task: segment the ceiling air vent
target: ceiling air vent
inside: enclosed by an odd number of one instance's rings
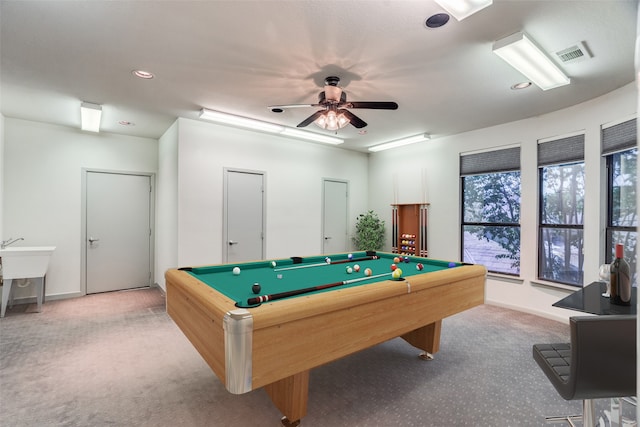
[[[590,53],[583,42],[578,42],[567,48],[556,52],[557,57],[564,63],[569,63],[578,62],[587,59],[592,58]]]

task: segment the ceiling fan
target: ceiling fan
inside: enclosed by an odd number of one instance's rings
[[[331,130],[336,130],[350,124],[357,128],[367,127],[367,123],[348,110],[357,108],[368,109],[373,109],[396,110],[399,105],[395,102],[363,102],[347,101],[346,94],[338,85],[340,78],[335,76],[330,76],[325,79],[324,90],[318,94],[318,103],[312,104],[275,105],[267,107],[273,112],[280,113],[289,108],[310,107],[321,107],[322,109],[317,111],[297,125],[297,127],[305,127],[310,124],[315,122],[315,124],[324,129]]]

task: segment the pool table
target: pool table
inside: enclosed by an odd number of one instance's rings
[[[352,254],[336,254],[231,264],[171,269],[166,272],[167,312],[231,393],[240,394],[263,387],[284,416],[281,422],[285,425],[297,425],[307,412],[309,373],[311,369],[396,337],[401,337],[414,346],[424,351],[427,358],[439,350],[441,319],[483,303],[486,269],[479,265],[470,265],[417,257],[401,258],[397,266],[403,273],[401,278],[393,280],[391,266],[398,254],[375,252],[356,252]],[[272,300],[260,303],[252,300],[267,295],[276,297]],[[261,286],[258,294],[251,288],[257,283]],[[236,266],[240,269],[239,274],[232,272]]]

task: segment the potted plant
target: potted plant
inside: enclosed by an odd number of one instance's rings
[[[355,235],[353,238],[353,242],[357,250],[370,251],[380,250],[383,246],[385,233],[385,222],[379,218],[376,213],[370,210],[367,213],[359,215],[356,221],[355,231]]]

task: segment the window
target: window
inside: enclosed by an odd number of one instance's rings
[[[583,222],[585,186],[584,177],[584,135],[581,134],[538,144],[539,190],[539,218],[538,275],[540,279],[579,286],[583,285],[583,266],[584,262],[583,247]]]
[[[632,283],[637,283],[637,254],[636,249],[637,233],[636,229],[637,225],[636,187],[637,175],[636,120],[634,119],[606,128],[602,128],[602,153],[606,160],[607,172],[607,209],[605,259],[605,263],[609,264],[613,261],[616,243],[624,244],[624,255],[631,268]]]
[[[520,146],[488,152],[461,155],[460,162],[462,205],[461,223],[462,249],[461,260],[465,262],[483,265],[491,272],[513,275],[519,275],[520,271]]]

